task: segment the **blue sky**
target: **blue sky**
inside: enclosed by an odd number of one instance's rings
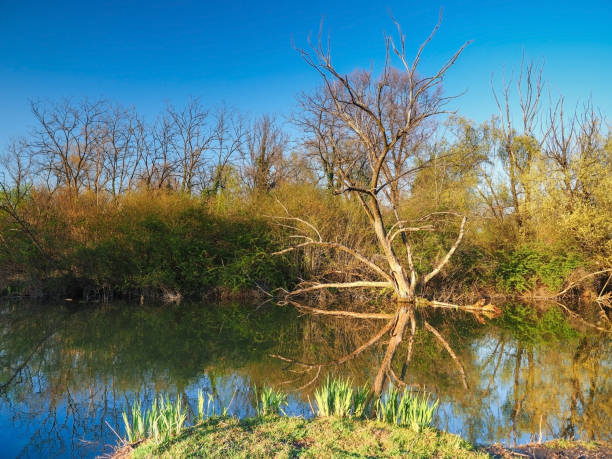
[[[7,144],[10,137],[24,134],[33,121],[29,108],[30,99],[54,100],[66,97],[105,98],[135,107],[151,119],[170,101],[179,105],[193,95],[212,105],[223,102],[254,114],[266,112],[285,114],[294,109],[296,94],[319,84],[316,73],[303,62],[292,47],[291,40],[304,47],[309,33],[317,32],[322,15],[331,37],[332,53],[339,69],[345,72],[379,63],[384,56],[383,31],[393,32],[387,6],[402,25],[410,51],[416,48],[435,24],[440,7],[444,8],[442,28],[423,56],[423,73],[435,68],[467,40],[474,40],[448,74],[445,84],[447,94],[468,92],[453,103],[460,114],[481,122],[496,111],[489,84],[493,73],[497,81],[518,70],[524,49],[527,57],[545,63],[544,76],[554,96],[563,93],[570,104],[590,96],[604,114],[612,115],[612,1],[553,2],[539,1],[438,2],[392,1],[385,3],[357,0],[346,2],[207,2],[203,1],[149,2],[123,1],[37,2],[0,0],[0,148]]]

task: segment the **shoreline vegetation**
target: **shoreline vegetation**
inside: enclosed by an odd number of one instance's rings
[[[612,445],[602,442],[591,442],[560,440],[506,447],[500,444],[485,446],[474,446],[457,435],[429,428],[417,434],[409,429],[390,425],[378,421],[335,418],[306,420],[302,418],[289,418],[278,416],[238,420],[231,417],[210,419],[196,426],[187,428],[179,437],[158,444],[148,440],[135,445],[124,445],[113,452],[112,458],[142,458],[157,457],[166,458],[195,457],[228,458],[305,457],[316,458],[371,457],[436,458],[514,459],[520,457],[533,459],[560,458],[600,459],[612,456]]]
[[[287,416],[282,409],[287,403],[287,394],[265,386],[257,395],[256,417],[240,419],[228,415],[231,403],[217,414],[213,397],[200,391],[191,427],[186,425],[187,413],[180,396],[171,401],[167,396],[156,398],[150,408],[143,410],[139,402],[135,402],[130,413],[123,413],[124,427],[127,438],[122,438],[113,430],[121,440],[111,455],[112,458],[185,457],[224,457],[236,458],[259,457],[406,457],[417,458],[434,457],[454,459],[465,458],[511,458],[515,457],[546,458],[560,457],[603,458],[612,454],[612,445],[602,442],[556,440],[516,446],[511,448],[499,444],[474,446],[460,437],[432,427],[432,421],[438,402],[422,392],[414,392],[407,388],[402,391],[390,387],[382,397],[374,401],[368,388],[353,388],[349,379],[328,378],[316,392],[311,418]]]
[[[360,249],[376,261],[375,241],[363,237],[363,219],[353,201],[338,202],[324,190],[308,185],[286,184],[270,195],[260,196],[222,195],[214,198],[194,196],[172,190],[134,191],[115,199],[96,203],[91,195],[72,197],[60,192],[50,195],[31,189],[19,204],[20,219],[0,211],[4,247],[0,254],[0,297],[46,300],[67,299],[75,303],[100,302],[122,299],[134,302],[151,301],[177,302],[183,299],[252,299],[269,298],[269,292],[290,290],[298,279],[314,278],[318,272],[344,266],[343,276],[357,275],[358,269],[350,259],[312,250],[275,256],[275,252],[286,246],[292,236],[265,216],[284,212],[280,202],[294,211],[302,209],[311,214],[329,238],[359,238]],[[425,295],[435,292],[438,299],[462,298],[475,301],[483,297],[495,299],[518,298],[527,300],[558,299],[559,295],[591,301],[600,298],[609,300],[609,271],[589,253],[570,246],[550,245],[531,237],[512,242],[492,241],[494,228],[483,226],[486,222],[475,220],[469,227],[463,243],[437,281],[428,286]],[[392,298],[392,291],[376,291],[373,296],[366,288],[351,292],[314,292],[319,303],[344,294],[353,301],[368,302]],[[419,241],[423,250],[434,253],[448,243],[443,239]]]

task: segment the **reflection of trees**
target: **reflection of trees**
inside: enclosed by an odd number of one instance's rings
[[[291,315],[277,309],[254,312],[242,306],[218,308],[194,307],[160,308],[108,307],[71,314],[60,308],[33,309],[20,305],[21,310],[0,310],[0,384],[7,384],[0,400],[0,421],[9,423],[8,428],[27,432],[31,439],[21,454],[34,457],[47,457],[53,454],[78,455],[99,453],[105,443],[113,444],[116,440],[104,421],[113,426],[121,425],[121,411],[136,397],[149,401],[155,392],[190,393],[192,400],[198,387],[214,392],[221,403],[228,404],[234,390],[229,386],[250,386],[250,368],[267,368],[256,381],[260,384],[271,379],[275,384],[283,373],[279,364],[264,365],[269,353],[293,345],[301,332],[290,324]],[[249,390],[237,392],[233,406],[248,404]],[[94,445],[83,441],[95,440]],[[35,431],[27,426],[37,426]]]
[[[501,406],[500,419],[495,419],[497,438],[521,442],[539,439],[540,435],[547,437],[561,437],[609,440],[612,435],[608,420],[612,414],[611,371],[612,356],[610,350],[610,339],[606,335],[581,334],[572,329],[556,309],[550,309],[538,317],[532,314],[516,323],[500,321],[502,327],[495,338],[496,344],[488,343],[489,349],[500,350],[484,356],[480,359],[481,386],[484,390],[483,404]]]
[[[290,392],[294,413],[309,412],[307,399],[314,387],[293,393],[315,375],[295,373],[283,362],[268,356],[277,352],[302,361],[332,361],[361,345],[379,324],[319,317],[295,321],[293,310],[271,309],[251,310],[243,306],[215,307],[182,305],[175,307],[151,308],[113,306],[70,313],[60,308],[17,308],[0,310],[0,385],[13,378],[0,397],[0,423],[9,422],[8,428],[27,432],[31,439],[21,454],[25,456],[46,457],[53,454],[93,455],[116,440],[104,421],[114,426],[121,425],[120,413],[134,397],[150,401],[155,392],[180,393],[193,404],[198,387],[213,392],[221,404],[228,404],[233,395],[232,411],[240,415],[252,415],[253,386],[272,385]],[[607,421],[612,417],[612,354],[609,337],[574,331],[561,315],[551,312],[537,314],[510,307],[495,327],[478,326],[473,319],[457,313],[441,315],[431,314],[424,319],[438,330],[463,363],[470,390],[463,389],[455,363],[435,337],[420,327],[415,331],[412,358],[405,370],[406,381],[435,393],[442,400],[438,424],[478,442],[515,439],[523,442],[538,436],[541,425],[543,435],[603,439],[612,437]],[[349,375],[357,385],[373,381],[385,347],[381,342],[341,367],[330,366],[323,371]],[[399,351],[396,372],[400,375],[408,350],[409,339]]]

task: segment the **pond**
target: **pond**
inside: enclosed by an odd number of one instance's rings
[[[118,441],[113,429],[123,436],[121,414],[136,398],[148,404],[157,393],[181,394],[192,408],[199,389],[214,395],[216,412],[229,405],[230,415],[254,416],[254,388],[269,385],[289,392],[288,415],[313,416],[310,404],[315,387],[326,377],[324,370],[315,383],[301,389],[315,374],[270,356],[276,354],[308,362],[326,362],[347,354],[374,334],[381,324],[370,321],[301,316],[291,309],[269,306],[258,308],[242,304],[185,304],[169,306],[138,306],[118,303],[92,307],[12,304],[0,305],[0,457],[92,457],[109,452]],[[406,380],[431,392],[440,399],[435,425],[479,444],[498,442],[510,444],[560,437],[600,440],[612,440],[612,345],[609,337],[569,322],[555,306],[532,306],[519,304],[503,306],[503,316],[483,324],[460,312],[442,314],[429,312],[428,320],[445,337],[464,366],[469,388],[464,389],[457,367],[443,347],[426,331],[417,331],[413,357],[406,371]],[[329,367],[330,373],[349,376],[357,385],[373,381],[384,347],[373,347],[341,367]],[[398,373],[407,350],[401,349],[396,359]]]

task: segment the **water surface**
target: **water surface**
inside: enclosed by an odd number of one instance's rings
[[[123,436],[121,413],[135,398],[149,404],[156,393],[181,394],[193,407],[198,389],[214,394],[217,412],[228,404],[230,413],[241,417],[254,415],[254,387],[270,385],[290,392],[288,414],[311,416],[312,391],[325,375],[323,370],[318,382],[300,390],[316,374],[269,356],[274,353],[311,363],[331,361],[351,352],[384,324],[378,322],[298,316],[293,310],[271,306],[257,309],[248,305],[184,304],[173,306],[140,306],[119,304],[71,309],[65,306],[13,304],[0,306],[0,457],[91,457],[108,452],[117,441],[113,429]],[[612,440],[612,346],[609,338],[569,323],[563,313],[551,306],[508,305],[502,317],[483,325],[463,313],[430,314],[428,319],[448,341],[464,366],[470,388],[464,389],[454,361],[429,332],[419,330],[415,342],[415,354],[406,371],[406,380],[435,394],[441,401],[435,424],[479,444],[497,441],[509,444],[560,437],[600,440]],[[376,346],[340,368],[331,366],[328,372],[349,375],[357,385],[372,381],[384,349]],[[400,372],[405,349],[396,357],[396,372]]]

